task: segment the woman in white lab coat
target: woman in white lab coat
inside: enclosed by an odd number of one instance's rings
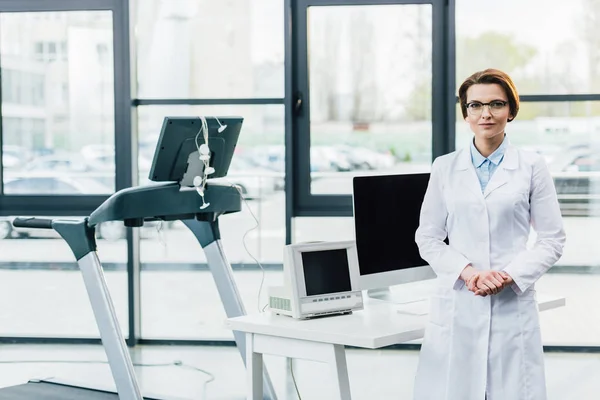
[[[430,181],[423,203],[416,239],[422,258],[426,260],[437,274],[436,290],[431,300],[431,312],[421,351],[414,393],[414,400],[546,400],[546,395],[543,353],[534,284],[561,257],[565,240],[565,235],[553,180],[542,156],[521,150],[511,145],[505,132],[505,126],[517,116],[519,105],[518,93],[510,77],[499,70],[486,70],[473,74],[460,86],[459,95],[463,115],[474,134],[473,142],[466,148],[437,158],[432,165]],[[530,234],[530,225],[538,235],[533,248],[526,247]]]

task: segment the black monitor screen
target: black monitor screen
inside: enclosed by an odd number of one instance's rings
[[[308,252],[303,252],[302,257],[303,269],[307,295],[309,296],[351,291],[351,285],[347,252],[347,249],[337,249],[333,250],[328,250]]]
[[[429,180],[429,173],[416,174],[354,177],[353,181],[354,222],[360,275],[367,275],[428,265],[420,256],[415,240],[415,233],[419,225],[420,210]]]

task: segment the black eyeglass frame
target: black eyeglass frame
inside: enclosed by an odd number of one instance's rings
[[[465,104],[465,108],[470,112],[476,111],[471,108],[471,106],[476,104],[481,106],[481,111],[483,111],[483,106],[488,106],[488,108],[491,112],[495,111],[499,111],[503,108],[510,103],[508,101],[500,100],[494,100],[492,101],[487,103],[483,103],[476,101],[470,102]],[[503,105],[499,108],[495,109],[491,105],[496,103],[497,105],[498,103]]]

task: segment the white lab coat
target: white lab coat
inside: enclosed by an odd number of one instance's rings
[[[437,274],[437,285],[431,300],[431,311],[421,351],[414,392],[414,400],[483,400],[487,394],[487,400],[545,400],[546,394],[543,354],[534,284],[562,255],[565,236],[554,184],[544,160],[540,155],[520,150],[509,144],[506,149],[503,162],[497,167],[483,194],[467,148],[439,157],[433,163],[429,185],[423,203],[416,239],[422,258],[426,260]],[[496,295],[484,297],[474,295],[458,277],[469,262],[478,270],[504,270],[513,277],[515,284]],[[531,249],[526,248],[531,225],[537,234],[537,240]],[[444,243],[447,234],[450,245]]]

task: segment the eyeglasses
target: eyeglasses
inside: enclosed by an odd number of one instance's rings
[[[484,106],[488,106],[490,113],[495,114],[503,110],[508,103],[507,101],[495,100],[488,103],[475,102],[467,103],[466,106],[468,113],[475,116],[479,116],[482,113]]]

